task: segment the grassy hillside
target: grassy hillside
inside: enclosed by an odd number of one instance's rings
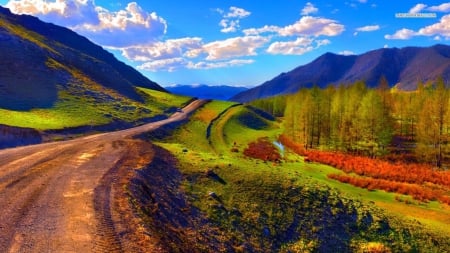
[[[181,190],[187,193],[192,204],[199,209],[218,230],[207,235],[215,240],[224,243],[237,252],[332,252],[441,252],[450,247],[449,228],[450,207],[435,202],[406,204],[395,200],[396,195],[382,191],[369,191],[338,182],[327,178],[327,174],[340,172],[329,166],[312,163],[305,163],[301,157],[287,150],[281,162],[266,162],[244,156],[243,152],[250,143],[262,138],[269,141],[275,140],[282,130],[283,126],[260,112],[244,106],[226,102],[212,102],[196,112],[188,123],[180,127],[169,137],[158,144],[173,153],[178,160],[178,166],[185,178]],[[174,232],[172,235],[183,241],[183,233]],[[194,251],[201,251],[202,245],[194,246]]]
[[[163,114],[170,111],[170,108],[180,107],[187,103],[190,99],[189,97],[176,96],[168,93],[142,88],[136,88],[145,101],[139,102],[126,98],[112,92],[109,93],[88,80],[87,83],[73,83],[69,89],[60,91],[57,102],[50,108],[43,108],[33,109],[29,111],[22,111],[3,109],[0,108],[0,124],[13,126],[34,128],[39,130],[58,129],[88,125],[99,125],[106,124],[116,121],[120,121],[133,122],[141,119],[148,118]],[[92,84],[91,88],[86,86]]]
[[[179,107],[188,101],[189,97],[180,97],[167,94],[163,88],[145,77],[139,72],[119,61],[110,53],[81,36],[66,28],[43,22],[34,17],[26,15],[16,15],[4,8],[0,7],[0,50],[2,54],[2,60],[0,64],[0,125],[35,128],[39,130],[58,129],[81,126],[91,126],[102,125],[115,122],[134,122],[165,113],[171,107]]]

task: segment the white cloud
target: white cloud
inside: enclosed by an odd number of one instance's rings
[[[244,9],[233,6],[229,8],[229,12],[226,13],[222,10],[219,9],[215,11],[217,11],[223,15],[223,19],[219,22],[219,26],[223,27],[220,31],[224,33],[228,33],[235,32],[240,28],[240,19],[242,19],[247,17],[252,13]]]
[[[244,56],[249,56],[256,55],[256,49],[260,48],[269,41],[269,39],[261,36],[246,36],[240,37],[230,38],[225,40],[219,41],[215,41],[204,45],[203,50],[207,55],[206,60],[216,60],[225,59]]]
[[[79,0],[69,0],[65,1],[61,0],[52,1],[36,0],[16,0],[14,1],[10,0],[5,6],[15,13],[20,14],[28,14],[37,16],[47,21],[50,21],[61,25],[70,26],[76,25],[82,22],[87,22],[95,24],[99,23],[97,12],[95,9],[96,8],[92,0],[85,1]]]
[[[344,26],[338,23],[334,20],[324,18],[305,16],[298,20],[295,24],[284,27],[279,30],[279,34],[282,36],[300,36],[304,35],[311,36],[318,36],[322,35],[327,36],[334,36],[338,35],[344,31]]]
[[[144,11],[137,3],[133,2],[129,3],[125,8],[116,12],[112,12],[99,6],[96,6],[93,0],[69,0],[65,1],[61,0],[52,1],[38,0],[11,0],[6,5],[12,12],[20,14],[29,14],[37,16],[45,21],[54,23],[68,27],[85,36],[97,43],[106,46],[126,46],[136,44],[142,44],[156,41],[158,38],[166,33],[167,25],[166,21],[154,12],[150,13]]]
[[[311,2],[307,2],[304,8],[302,9],[301,14],[302,15],[304,16],[307,15],[311,14],[316,13],[318,12],[318,8],[315,7]]]
[[[406,40],[412,38],[415,34],[416,36],[416,32],[413,32],[415,31],[408,29],[404,28],[402,29],[397,31],[392,35],[388,35],[388,34],[384,36],[385,38],[386,39],[391,40],[395,39],[400,40]]]
[[[367,0],[358,0],[358,2],[363,3],[367,3]]]
[[[440,21],[440,22],[427,26],[419,30],[418,33],[419,35],[430,36],[441,35],[445,37],[450,37],[450,14],[443,16]]]
[[[185,56],[186,52],[190,52],[194,50],[202,48],[202,39],[197,37],[186,37],[188,38],[173,39],[154,43],[146,45],[139,45],[120,48],[111,48],[113,49],[117,49],[122,51],[122,55],[128,59],[134,61],[148,61],[155,60],[176,58],[180,57]]]
[[[187,68],[192,69],[209,69],[218,68],[233,67],[245,65],[254,63],[254,60],[250,59],[235,59],[227,61],[211,62],[205,62],[203,61],[195,63],[194,62],[190,62],[187,64]]]
[[[224,33],[236,32],[239,27],[240,27],[239,22],[239,20],[234,20],[222,19],[219,24],[222,28],[220,31]]]
[[[369,26],[365,26],[357,28],[356,27],[356,31],[363,32],[368,32],[375,31],[380,29],[380,26],[378,25],[367,25]]]
[[[439,22],[425,27],[418,30],[417,32],[410,29],[404,28],[397,31],[392,35],[385,35],[385,39],[395,39],[406,40],[411,38],[415,36],[442,36],[446,38],[450,38],[450,14],[447,14],[441,18]]]
[[[428,8],[426,9],[430,11],[443,12],[450,12],[450,2],[449,2],[436,6],[432,6]]]
[[[241,19],[247,17],[252,13],[244,9],[233,6],[229,8],[229,12],[225,14],[224,18],[236,18]]]
[[[243,31],[246,36],[255,35],[259,35],[265,33],[278,33],[278,32],[280,29],[280,27],[276,26],[271,26],[265,25],[264,27],[258,28],[252,28],[243,30]]]
[[[350,55],[354,55],[356,54],[352,51],[348,50],[345,50],[340,52],[337,54],[342,55],[349,56]]]
[[[319,40],[315,41],[314,39],[305,37],[301,37],[293,41],[279,41],[272,43],[266,51],[271,54],[295,55],[301,55],[305,53],[309,52],[323,45],[327,45],[331,42],[328,40]],[[316,44],[315,48],[313,45],[314,41]]]
[[[409,10],[409,13],[413,14],[421,12],[421,11],[427,7],[428,6],[422,3],[418,3],[420,4],[417,4]]]
[[[436,36],[432,39],[436,41],[440,41],[441,39],[441,37],[440,36]]]
[[[343,25],[334,20],[318,17],[304,16],[295,23],[284,27],[274,26],[269,26],[267,25],[261,28],[256,28],[246,29],[242,32],[247,35],[257,35],[265,33],[274,33],[284,37],[291,36],[335,36],[341,34],[345,29]]]
[[[385,48],[389,48],[389,46],[390,45],[386,44],[382,47]]]
[[[138,69],[148,71],[154,72],[159,71],[165,71],[172,72],[177,70],[181,68],[194,69],[206,69],[223,68],[241,66],[254,63],[254,60],[250,59],[234,59],[226,61],[220,61],[210,62],[200,61],[198,62],[188,61],[182,58],[169,58],[171,59],[158,60],[147,62],[137,67]]]
[[[163,70],[167,71],[172,72],[179,68],[187,65],[188,64],[186,60],[182,58],[169,58],[171,59],[156,60],[147,62],[137,67],[139,70],[143,70],[155,72],[158,71]]]

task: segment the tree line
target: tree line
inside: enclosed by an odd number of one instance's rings
[[[363,80],[347,85],[330,85],[325,88],[314,87],[300,90],[295,94],[253,101],[252,105],[263,109],[273,114],[284,118],[284,134],[296,142],[302,144],[305,149],[313,149],[337,151],[373,157],[377,157],[395,153],[412,153],[416,159],[441,167],[449,150],[450,129],[449,92],[442,78],[424,84],[419,81],[417,91],[400,91],[390,87],[386,79],[382,76],[376,88],[368,88]]]

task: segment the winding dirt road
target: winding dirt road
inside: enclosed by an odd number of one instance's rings
[[[139,168],[152,161],[154,153],[148,143],[132,138],[134,136],[151,131],[166,124],[186,119],[188,115],[207,101],[196,100],[168,119],[125,130],[88,136],[68,141],[48,143],[4,150],[0,150],[0,252],[135,252],[142,248],[157,250],[158,246],[142,233],[129,207],[125,203],[125,197],[112,186],[122,184],[123,179],[120,171],[124,168]]]

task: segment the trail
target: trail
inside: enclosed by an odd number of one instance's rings
[[[207,101],[196,100],[167,119],[120,131],[98,134],[62,142],[57,142],[0,150],[0,252],[134,252],[140,248],[157,249],[158,245],[132,225],[134,221],[123,195],[120,191],[121,177],[128,170],[142,167],[152,161],[154,154],[151,144],[133,137],[140,134],[154,130],[166,124],[186,119],[188,115]]]

